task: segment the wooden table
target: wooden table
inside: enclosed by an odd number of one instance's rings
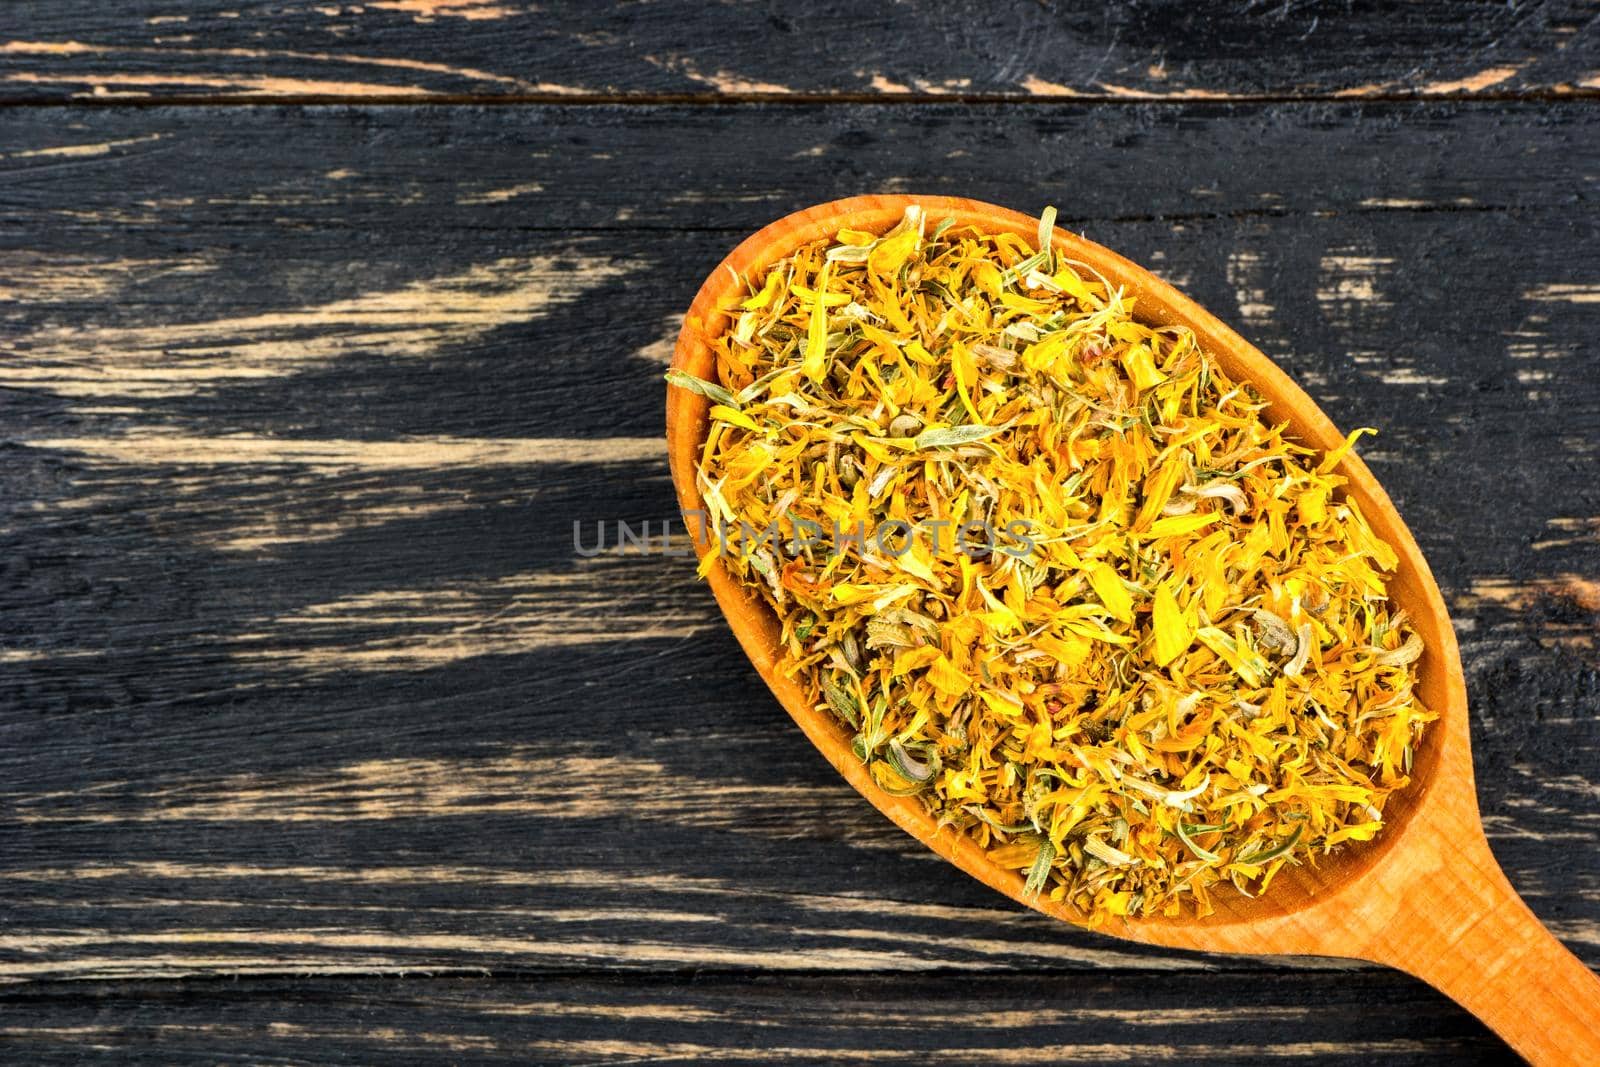
[[[1064,224],[1158,269],[1275,356],[1341,424],[1382,430],[1363,451],[1399,504],[1452,602],[1471,686],[1479,795],[1495,850],[1532,908],[1592,966],[1600,966],[1600,355],[1600,14],[1592,4],[1414,5],[1390,12],[1236,2],[1210,18],[1183,4],[1048,4],[534,5],[515,0],[64,1],[0,13],[0,794],[0,1057],[10,1062],[990,1062],[1503,1062],[1506,1048],[1437,993],[1397,973],[1335,961],[1207,957],[1138,947],[1055,924],[990,894],[895,831],[829,771],[758,682],[686,561],[653,553],[577,554],[572,526],[673,517],[662,443],[663,370],[682,309],[708,269],[745,233],[800,205],[867,190],[963,194],[1032,211],[1054,202]]]

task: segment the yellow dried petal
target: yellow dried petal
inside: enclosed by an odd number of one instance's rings
[[[1342,828],[1327,835],[1325,844],[1330,847],[1348,840],[1369,841],[1383,826],[1382,822],[1367,822]]]
[[[1166,516],[1152,523],[1145,536],[1152,538],[1186,535],[1204,528],[1219,520],[1222,515],[1218,512],[1212,512],[1183,515]]]
[[[1144,499],[1132,525],[1135,531],[1148,529],[1151,524],[1156,522],[1186,473],[1186,465],[1179,457],[1175,456],[1166,461],[1160,468],[1146,479],[1144,486]]]
[[[1168,377],[1155,367],[1152,353],[1147,345],[1139,344],[1130,347],[1122,353],[1120,361],[1136,389],[1142,392],[1166,381]]]
[[[764,286],[758,293],[742,302],[741,307],[746,310],[757,310],[766,308],[770,305],[783,281],[784,271],[778,268],[772,268],[768,273]]]
[[[713,405],[709,410],[709,417],[752,431],[760,431],[760,426],[751,418],[742,412],[724,405]]]
[[[958,394],[969,416],[975,424],[981,424],[985,421],[974,406],[969,393],[970,383],[976,379],[976,361],[969,349],[964,345],[958,342],[951,345],[950,355],[952,374]]]
[[[989,709],[1005,719],[1014,719],[1020,716],[1025,710],[1022,704],[1009,696],[988,690],[980,690],[978,694],[980,698]]]
[[[971,679],[957,668],[947,657],[940,655],[930,666],[925,675],[927,680],[936,690],[949,696],[963,696],[971,689]]]
[[[937,647],[929,645],[904,651],[895,657],[891,673],[895,678],[904,675],[913,670],[927,667],[942,656]]]
[[[1375,428],[1363,427],[1351,431],[1342,444],[1328,453],[1317,469],[1319,473],[1330,473],[1363,435],[1374,435],[1378,432]]]
[[[1092,645],[1088,641],[1080,639],[1068,640],[1045,634],[1034,638],[1033,643],[1034,647],[1047,654],[1063,667],[1071,670],[1082,666],[1092,653]]]
[[[1101,603],[1114,617],[1122,621],[1131,623],[1133,619],[1133,601],[1124,584],[1113,568],[1101,561],[1090,565],[1087,571],[1089,581]]]
[[[1153,657],[1158,666],[1167,667],[1191,645],[1195,634],[1188,620],[1178,605],[1172,584],[1169,580],[1158,585],[1154,593],[1152,622],[1154,633]]]
[[[874,247],[868,258],[868,269],[874,275],[887,278],[896,275],[916,251],[920,238],[915,230],[907,229],[884,239]]]
[[[817,298],[812,300],[804,359],[802,365],[802,372],[813,382],[820,382],[826,373],[827,341],[827,320],[825,300]],[[830,265],[824,265],[818,287],[820,291],[826,289]]]

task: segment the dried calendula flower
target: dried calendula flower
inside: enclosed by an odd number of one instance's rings
[[[1376,834],[1389,796],[1406,785],[1414,748],[1432,715],[1413,691],[1422,642],[1385,593],[1396,559],[1331,472],[1362,431],[1325,456],[1295,443],[1261,417],[1262,404],[1248,383],[1231,381],[1185,328],[1139,323],[1128,295],[1048,247],[1054,212],[1045,212],[1038,241],[925,219],[915,207],[886,235],[847,231],[804,247],[744,283],[715,348],[715,383],[674,372],[668,378],[709,398],[711,423],[697,477],[720,542],[701,567],[725,566],[764,597],[781,620],[786,670],[855,735],[853,750],[884,790],[918,796],[941,822],[957,827],[1025,878],[1028,891],[1069,901],[1089,918],[1208,911],[1218,885],[1259,894],[1282,868]]]

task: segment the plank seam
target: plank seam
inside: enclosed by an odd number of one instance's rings
[[[409,96],[348,94],[175,94],[167,96],[130,96],[38,98],[0,96],[0,108],[95,108],[354,106],[381,108],[412,107],[673,107],[860,106],[865,105],[922,107],[977,106],[1008,106],[1064,109],[1087,106],[1140,107],[1228,107],[1238,105],[1302,104],[1564,103],[1600,101],[1600,88],[1575,87],[1567,90],[1426,92],[1406,91],[1364,94],[1235,94],[1211,96],[1090,94],[1054,96],[996,93],[885,94],[881,93],[759,93],[717,94],[681,93],[566,94],[548,93],[456,94],[421,92]]]
[[[339,981],[381,979],[416,981],[470,979],[486,982],[522,982],[592,981],[643,986],[680,983],[687,978],[697,981],[748,982],[754,980],[862,982],[892,976],[921,980],[971,980],[976,972],[963,966],[903,969],[781,969],[687,966],[679,968],[618,969],[604,966],[551,968],[445,966],[383,967],[320,970],[290,967],[237,974],[218,969],[184,974],[138,975],[96,974],[18,980],[0,986],[0,1003],[81,995],[84,986],[99,984],[121,988],[213,984],[234,988],[292,981]],[[1364,977],[1402,974],[1389,968],[1353,961],[1332,961],[1341,965],[1303,968],[1268,965],[1210,965],[1202,967],[1026,967],[982,972],[1011,979],[1075,979],[1168,981],[1185,977],[1291,978]]]

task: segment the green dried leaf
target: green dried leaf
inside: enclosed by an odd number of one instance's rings
[[[1055,226],[1057,215],[1057,209],[1053,205],[1045,207],[1039,221],[1037,249],[1046,256],[1046,261],[1043,265],[1045,270],[1050,270],[1050,261],[1053,257],[1051,240]]]
[[[1196,833],[1215,828],[1200,825],[1186,826],[1181,820],[1176,823],[1177,835],[1190,850],[1199,858],[1208,863],[1218,863],[1222,861],[1220,856],[1197,845],[1190,837],[1190,833]]]
[[[1023,259],[1010,268],[1001,273],[1001,285],[1007,287],[1011,286],[1032,271],[1047,263],[1050,257],[1048,252],[1039,252],[1031,256]]]
[[[822,685],[824,694],[829,704],[838,716],[853,728],[859,728],[860,722],[859,705],[857,700],[851,692],[832,678],[824,678]]]
[[[890,740],[888,747],[889,755],[888,762],[895,772],[908,782],[921,786],[930,783],[941,769],[942,763],[936,750],[931,746],[919,746],[918,751],[922,758],[918,759],[899,740]]]
[[[1000,432],[1005,427],[993,427],[969,425],[956,427],[928,429],[917,435],[913,442],[914,447],[919,450],[963,445],[983,440]]]
[[[1041,840],[1039,849],[1026,877],[1024,888],[1025,896],[1036,897],[1043,889],[1047,882],[1056,853],[1055,849],[1049,840]]]
[[[1240,864],[1257,865],[1268,863],[1288,853],[1298,842],[1303,833],[1304,827],[1299,825],[1291,836],[1276,845],[1249,855],[1236,857],[1233,862]]]
[[[730,391],[719,385],[706,381],[679,369],[673,367],[665,373],[664,378],[669,384],[684,388],[707,398],[714,403],[737,409],[741,406],[740,401]]]

